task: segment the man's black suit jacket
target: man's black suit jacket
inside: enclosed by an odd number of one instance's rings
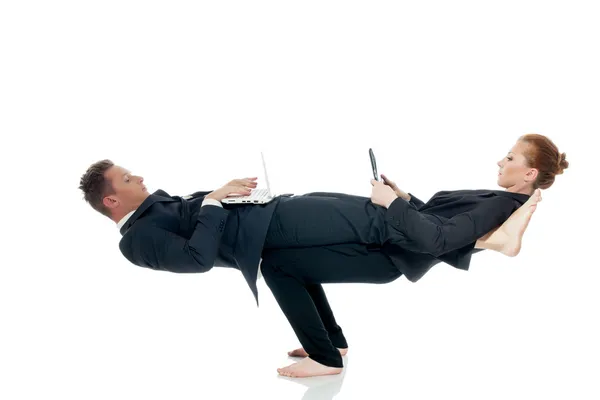
[[[212,205],[201,206],[204,196],[211,192],[195,192],[189,200],[178,196],[171,196],[163,190],[158,190],[147,197],[121,228],[122,237],[119,243],[119,247],[123,255],[131,262],[136,265],[153,269],[182,273],[191,273],[206,272],[214,266],[235,268],[241,271],[258,304],[257,281],[258,267],[266,234],[274,211],[280,198],[263,205],[233,205],[223,204],[223,208]]]
[[[280,197],[265,205],[224,205],[220,207],[208,205],[201,207],[204,196],[211,192],[195,192],[189,200],[159,190],[147,197],[121,229],[122,236],[119,246],[122,253],[133,264],[154,269],[181,273],[206,272],[214,266],[235,268],[241,271],[258,303],[258,296],[256,283],[258,267],[270,222]],[[476,240],[504,222],[530,196],[502,191],[485,190],[439,191],[425,204],[413,195],[409,203],[398,197],[387,210],[381,206],[388,230],[393,230],[393,240],[385,243],[383,249],[409,281],[416,282],[436,263],[445,262],[457,268],[468,270],[471,254],[480,250],[473,250]],[[332,197],[342,198],[349,195],[333,193]],[[306,195],[327,195],[327,193],[315,193]],[[364,197],[365,204],[370,203],[370,198]],[[357,201],[357,196],[348,196]]]

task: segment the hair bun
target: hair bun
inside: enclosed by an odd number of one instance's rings
[[[566,159],[566,153],[564,152],[560,154],[559,158],[558,169],[557,174],[562,174],[564,169],[567,169],[569,165],[569,163]]]

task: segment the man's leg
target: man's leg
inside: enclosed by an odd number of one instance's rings
[[[503,253],[508,256],[513,257],[519,254],[523,236],[531,218],[538,204],[541,200],[541,193],[538,189],[534,194],[505,221],[502,225],[486,234],[476,242],[475,248],[480,249],[488,249]]]
[[[280,370],[281,374],[300,377],[340,373],[343,366],[341,355],[332,342],[307,287],[312,284],[352,282],[357,283],[386,283],[397,279],[401,274],[388,257],[376,249],[368,249],[367,246],[353,244],[306,248],[264,250],[261,270],[265,280],[309,357],[298,363]]]
[[[372,203],[370,199],[365,197],[347,195],[334,197],[310,194],[300,196],[280,199],[271,220],[264,245],[264,249],[293,248],[301,248],[351,243],[374,244],[383,245],[386,237],[385,208]]]

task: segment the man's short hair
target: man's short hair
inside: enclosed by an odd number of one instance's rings
[[[79,189],[83,191],[85,200],[97,211],[111,219],[111,211],[103,203],[103,197],[110,195],[115,194],[111,181],[105,178],[105,172],[115,164],[106,158],[91,165],[81,177]]]

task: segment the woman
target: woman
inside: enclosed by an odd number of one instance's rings
[[[356,244],[341,244],[329,246],[279,249],[273,246],[265,248],[261,266],[262,274],[303,347],[288,353],[292,356],[306,357],[302,361],[277,370],[281,375],[297,377],[337,374],[343,369],[342,356],[346,354],[348,346],[341,329],[336,322],[322,287],[321,283],[348,282],[385,283],[395,280],[403,274],[414,283],[435,264],[442,261],[461,269],[468,269],[471,253],[487,249],[498,251],[508,256],[515,256],[520,252],[521,239],[533,212],[541,198],[540,189],[547,189],[554,183],[555,177],[568,167],[565,153],[560,153],[554,143],[544,135],[531,134],[520,137],[504,159],[498,161],[499,170],[497,182],[506,191],[484,190],[439,191],[426,203],[401,190],[384,175],[385,184],[372,180],[373,187],[371,199],[374,203],[387,208],[386,221],[388,229],[393,232],[393,238],[380,249]],[[323,196],[345,196],[340,194],[312,193]]]

